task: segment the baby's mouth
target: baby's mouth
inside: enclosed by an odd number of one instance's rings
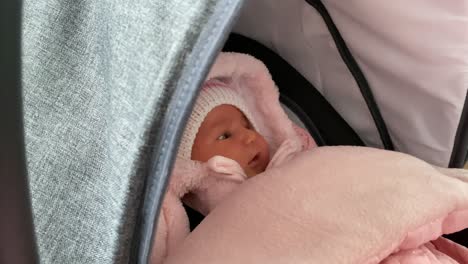
[[[249,161],[248,166],[253,167],[257,165],[260,159],[260,152],[259,152]]]

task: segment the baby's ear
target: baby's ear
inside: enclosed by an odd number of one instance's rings
[[[221,156],[215,156],[207,161],[207,165],[209,169],[215,172],[219,176],[227,179],[240,181],[240,182],[244,181],[247,177],[244,171],[240,165],[234,160]]]

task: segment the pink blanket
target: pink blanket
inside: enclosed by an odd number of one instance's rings
[[[220,203],[192,233],[173,251],[165,262],[169,264],[224,263],[372,263],[468,263],[468,249],[442,238],[441,235],[458,231],[468,227],[468,171],[437,169],[419,160],[403,154],[366,148],[348,147],[325,147],[302,153],[294,157],[289,161],[249,180],[236,189],[228,198]]]

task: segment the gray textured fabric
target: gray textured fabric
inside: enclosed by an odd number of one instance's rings
[[[63,1],[44,0],[40,1],[24,1],[23,50],[23,69],[26,145],[35,224],[41,263],[123,263],[128,261],[129,247],[133,232],[135,215],[148,165],[152,141],[158,137],[158,131],[150,131],[159,123],[158,114],[163,110],[165,94],[175,88],[187,55],[203,26],[212,14],[212,7],[218,0],[179,1],[175,0],[156,1],[150,0],[124,1]]]
[[[150,175],[147,179],[142,211],[136,237],[140,240],[138,251],[138,263],[146,263],[153,241],[152,237],[161,201],[178,148],[179,141],[190,114],[196,95],[218,53],[232,29],[234,22],[238,17],[243,1],[239,0],[221,0],[212,6],[213,14],[208,20],[191,49],[191,53],[187,56],[176,89],[166,94],[168,105],[163,113],[162,122],[158,127],[158,131],[161,136],[155,143],[155,151]]]

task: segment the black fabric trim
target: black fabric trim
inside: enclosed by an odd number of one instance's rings
[[[192,231],[202,222],[205,217],[202,214],[188,206],[184,204],[185,205],[183,205],[189,219],[190,229],[190,231]]]
[[[225,45],[223,50],[250,54],[263,62],[267,67],[271,74],[274,81],[278,87],[283,98],[290,99],[288,107],[298,115],[304,123],[312,136],[318,135],[318,141],[325,145],[347,145],[364,146],[364,144],[357,134],[328,102],[312,84],[282,58],[268,48],[256,41],[239,34],[233,33],[230,36]],[[294,101],[294,105],[290,104]]]
[[[32,210],[27,173],[25,150],[22,101],[21,68],[21,33],[22,1],[6,0],[0,2],[0,123],[0,226],[0,262],[24,264],[29,263],[39,263],[34,227]]]
[[[187,47],[186,59],[183,60],[184,66],[177,81],[176,88],[172,90],[166,89],[159,105],[166,111],[159,113],[164,117],[155,119],[151,129],[153,136],[151,162],[151,167],[144,184],[144,195],[140,205],[135,232],[132,243],[132,254],[128,263],[139,263],[144,264],[149,263],[150,252],[153,247],[154,237],[156,232],[157,222],[162,202],[174,163],[183,131],[202,83],[223,44],[232,28],[235,21],[239,15],[243,0],[225,0],[217,2],[213,8],[214,12],[195,42],[192,47]]]
[[[453,149],[449,165],[450,168],[459,168],[463,167],[468,157],[468,90],[465,98],[465,102],[460,119],[459,126],[456,133]],[[466,247],[468,247],[468,229],[465,229],[456,233],[444,236],[449,239]]]
[[[458,128],[456,134],[452,153],[449,165],[450,168],[462,168],[466,162],[468,158],[468,90],[465,99],[465,103],[462,112]]]
[[[466,247],[468,247],[468,229],[463,229],[465,230],[459,231],[459,232],[447,235],[444,235],[444,237],[453,241],[456,243],[457,243]]]
[[[373,118],[383,144],[384,148],[388,150],[394,150],[394,146],[391,138],[388,132],[387,126],[382,116],[369,85],[363,73],[348,48],[333,20],[328,12],[326,8],[320,0],[306,0],[306,2],[316,9],[322,17],[330,32],[334,40],[340,55],[355,79],[358,86],[362,94],[370,112]]]

